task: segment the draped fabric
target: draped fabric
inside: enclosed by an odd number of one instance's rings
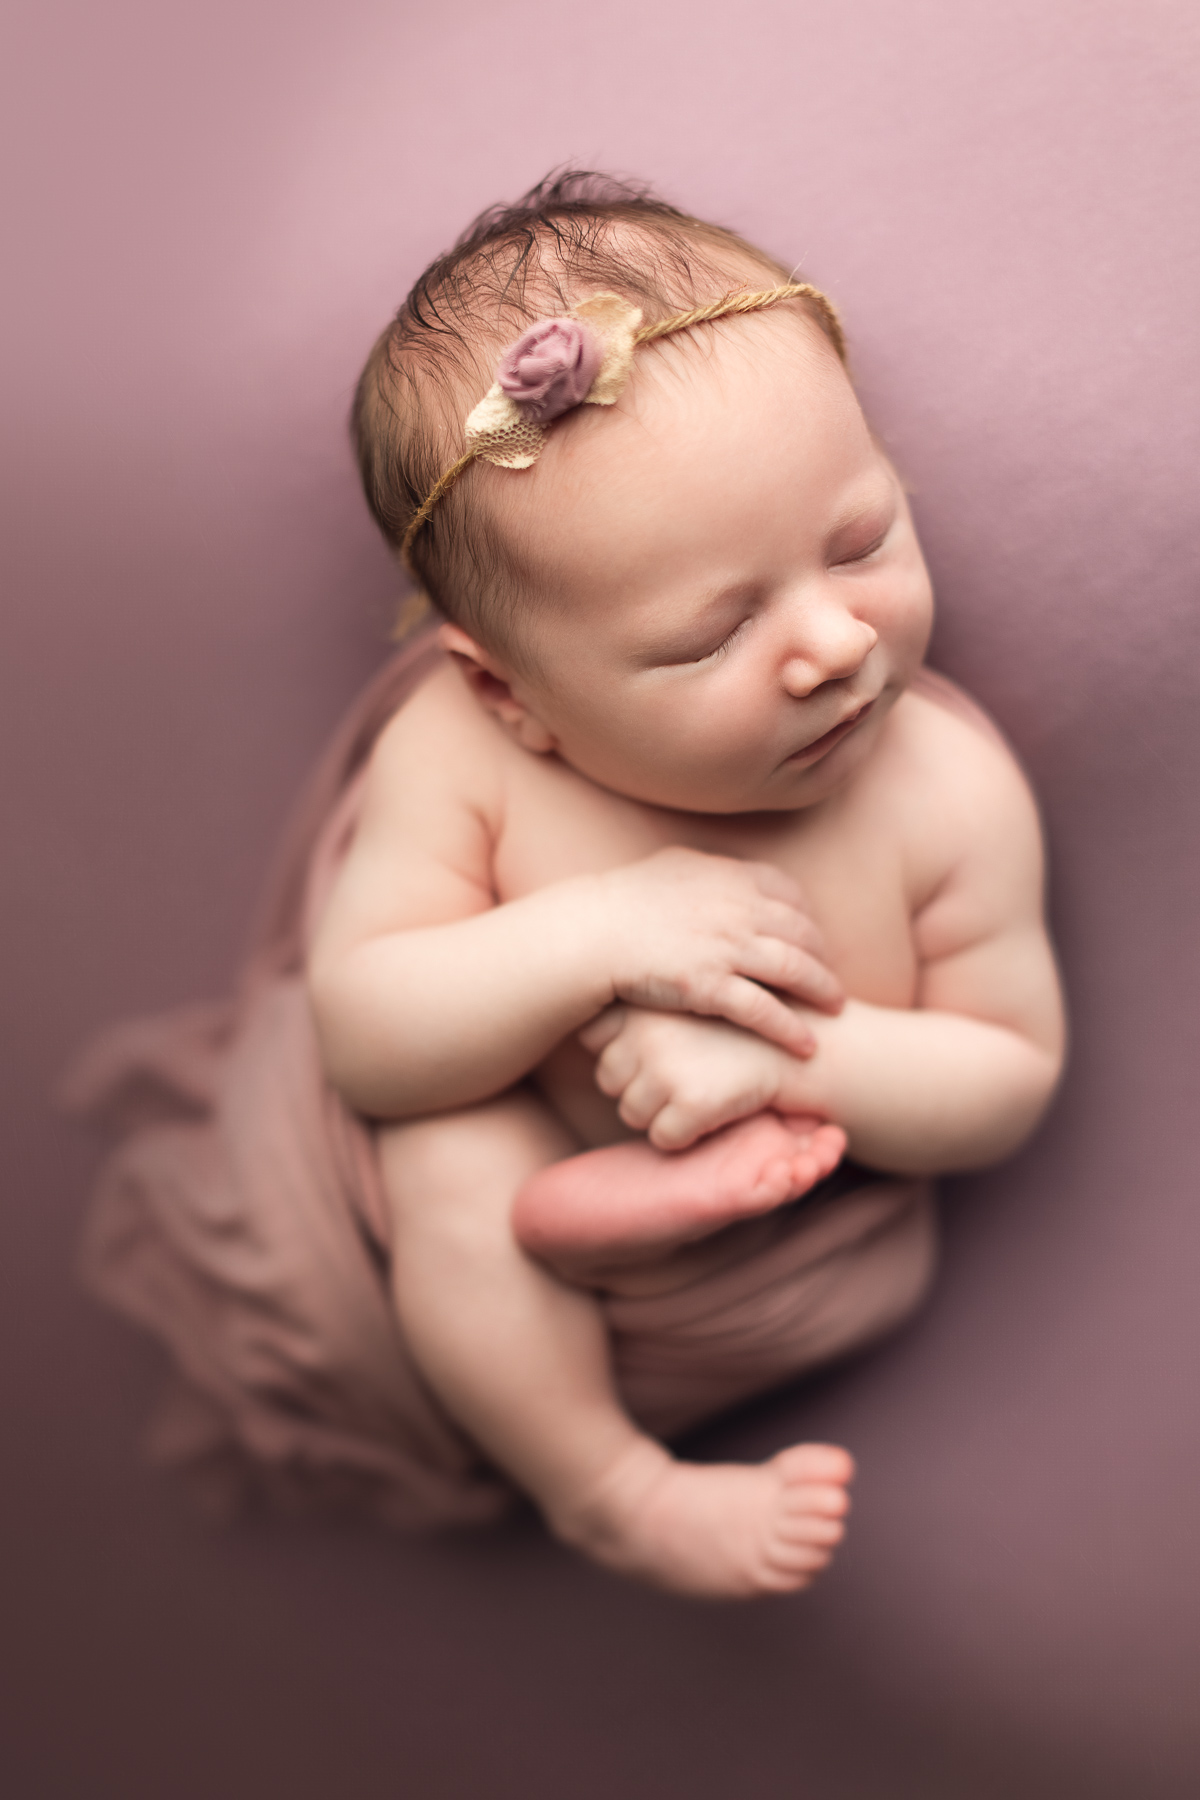
[[[514,1492],[438,1405],[413,1360],[389,1293],[390,1231],[369,1125],[348,1110],[323,1078],[304,985],[306,944],[354,830],[365,762],[380,728],[441,658],[428,635],[396,655],[356,702],[316,769],[287,837],[253,949],[232,999],[115,1026],[79,1056],[64,1084],[67,1104],[115,1134],[87,1216],[82,1273],[94,1294],[165,1344],[174,1373],[150,1432],[151,1455],[184,1471],[207,1503],[225,1511],[256,1495],[284,1508],[354,1510],[395,1528],[482,1523],[506,1509]],[[688,1249],[649,1295],[599,1294],[612,1335],[616,1377],[630,1411],[657,1435],[668,1437],[870,1340],[897,1324],[919,1303],[933,1272],[935,1225],[929,1184],[873,1176],[844,1168],[807,1199]]]

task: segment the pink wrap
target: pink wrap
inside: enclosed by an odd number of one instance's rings
[[[442,1410],[416,1370],[388,1295],[389,1232],[369,1127],[344,1107],[322,1078],[302,975],[309,933],[354,828],[364,763],[380,727],[441,658],[428,636],[396,655],[359,699],[316,770],[282,856],[272,902],[234,999],[117,1026],[82,1054],[66,1078],[67,1105],[115,1128],[120,1140],[102,1169],[84,1234],[83,1278],[100,1298],[167,1344],[176,1374],[152,1431],[152,1455],[187,1470],[210,1502],[226,1509],[255,1490],[288,1507],[346,1506],[397,1528],[485,1522],[511,1503],[514,1492]],[[933,1270],[934,1218],[928,1183],[841,1176],[816,1199],[727,1232],[679,1260],[677,1285],[644,1299],[603,1295],[619,1383],[631,1411],[658,1435],[666,1437],[886,1332],[919,1303]]]

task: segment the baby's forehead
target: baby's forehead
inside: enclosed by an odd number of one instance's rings
[[[684,579],[705,592],[707,569],[696,569],[695,556],[711,554],[720,571],[754,561],[747,547],[770,536],[771,520],[805,510],[835,523],[865,500],[875,501],[889,480],[838,358],[814,326],[811,339],[799,322],[793,329],[750,343],[738,338],[706,355],[647,365],[613,408],[588,408],[557,435],[528,481],[520,472],[489,471],[487,499],[532,604],[528,612],[535,637],[539,612],[547,611],[569,625],[580,593],[633,593],[657,572],[669,587]]]
[[[786,301],[764,310],[706,321],[637,346],[628,378],[614,405],[587,404],[570,409],[549,431],[543,454],[532,469],[476,467],[465,496],[478,524],[481,545],[497,554],[519,613],[536,618],[540,606],[576,559],[562,537],[573,516],[590,511],[608,487],[628,498],[620,467],[627,450],[632,461],[643,462],[648,439],[654,439],[666,458],[687,463],[699,439],[721,456],[727,435],[744,440],[746,422],[763,415],[762,437],[774,430],[781,393],[795,412],[805,411],[815,384],[836,383],[855,406],[835,344],[800,301]],[[464,393],[465,404],[473,407],[485,392],[505,345],[493,319],[471,336],[476,387]],[[596,291],[582,282],[556,281],[548,286],[528,282],[522,295],[522,311],[541,300],[558,316]],[[746,260],[713,275],[713,301],[762,280],[766,271]],[[623,537],[626,523],[602,503],[600,507]],[[649,322],[662,316],[662,307],[644,295]],[[650,469],[647,485],[660,486],[660,470]]]
[[[794,303],[746,316],[727,319],[706,327],[648,344],[637,355],[628,391],[632,403],[653,396],[667,404],[685,395],[714,406],[728,405],[764,384],[774,389],[782,382],[798,392],[814,383],[846,385],[845,372],[828,337],[802,307]]]
[[[613,405],[579,406],[555,424],[531,480],[514,471],[498,470],[486,485],[497,501],[522,496],[511,517],[536,520],[544,499],[585,498],[595,483],[620,472],[627,461],[690,460],[696,437],[765,441],[795,418],[804,418],[813,430],[826,421],[840,431],[848,415],[861,424],[859,404],[837,353],[818,325],[797,309],[780,307],[776,311],[727,320],[638,347],[627,383]]]

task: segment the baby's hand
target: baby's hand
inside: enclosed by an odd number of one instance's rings
[[[643,1008],[721,1017],[804,1057],[816,1046],[805,1022],[769,989],[780,989],[811,1006],[835,1014],[845,999],[840,983],[824,962],[820,933],[804,910],[799,886],[775,867],[674,847],[601,876],[602,914],[616,997]]]
[[[723,1022],[617,1005],[606,1010],[579,1035],[583,1046],[598,1057],[594,1079],[603,1093],[619,1100],[618,1113],[629,1127],[646,1132],[655,1148],[667,1151],[683,1149],[722,1126],[778,1105],[790,1057],[762,1037]]]

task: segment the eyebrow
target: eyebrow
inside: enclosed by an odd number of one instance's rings
[[[894,479],[886,479],[886,485],[880,485],[872,477],[872,492],[863,491],[851,498],[835,517],[825,534],[827,541],[861,520],[866,515],[877,510],[882,512],[888,504],[894,502],[896,494],[896,484]]]

